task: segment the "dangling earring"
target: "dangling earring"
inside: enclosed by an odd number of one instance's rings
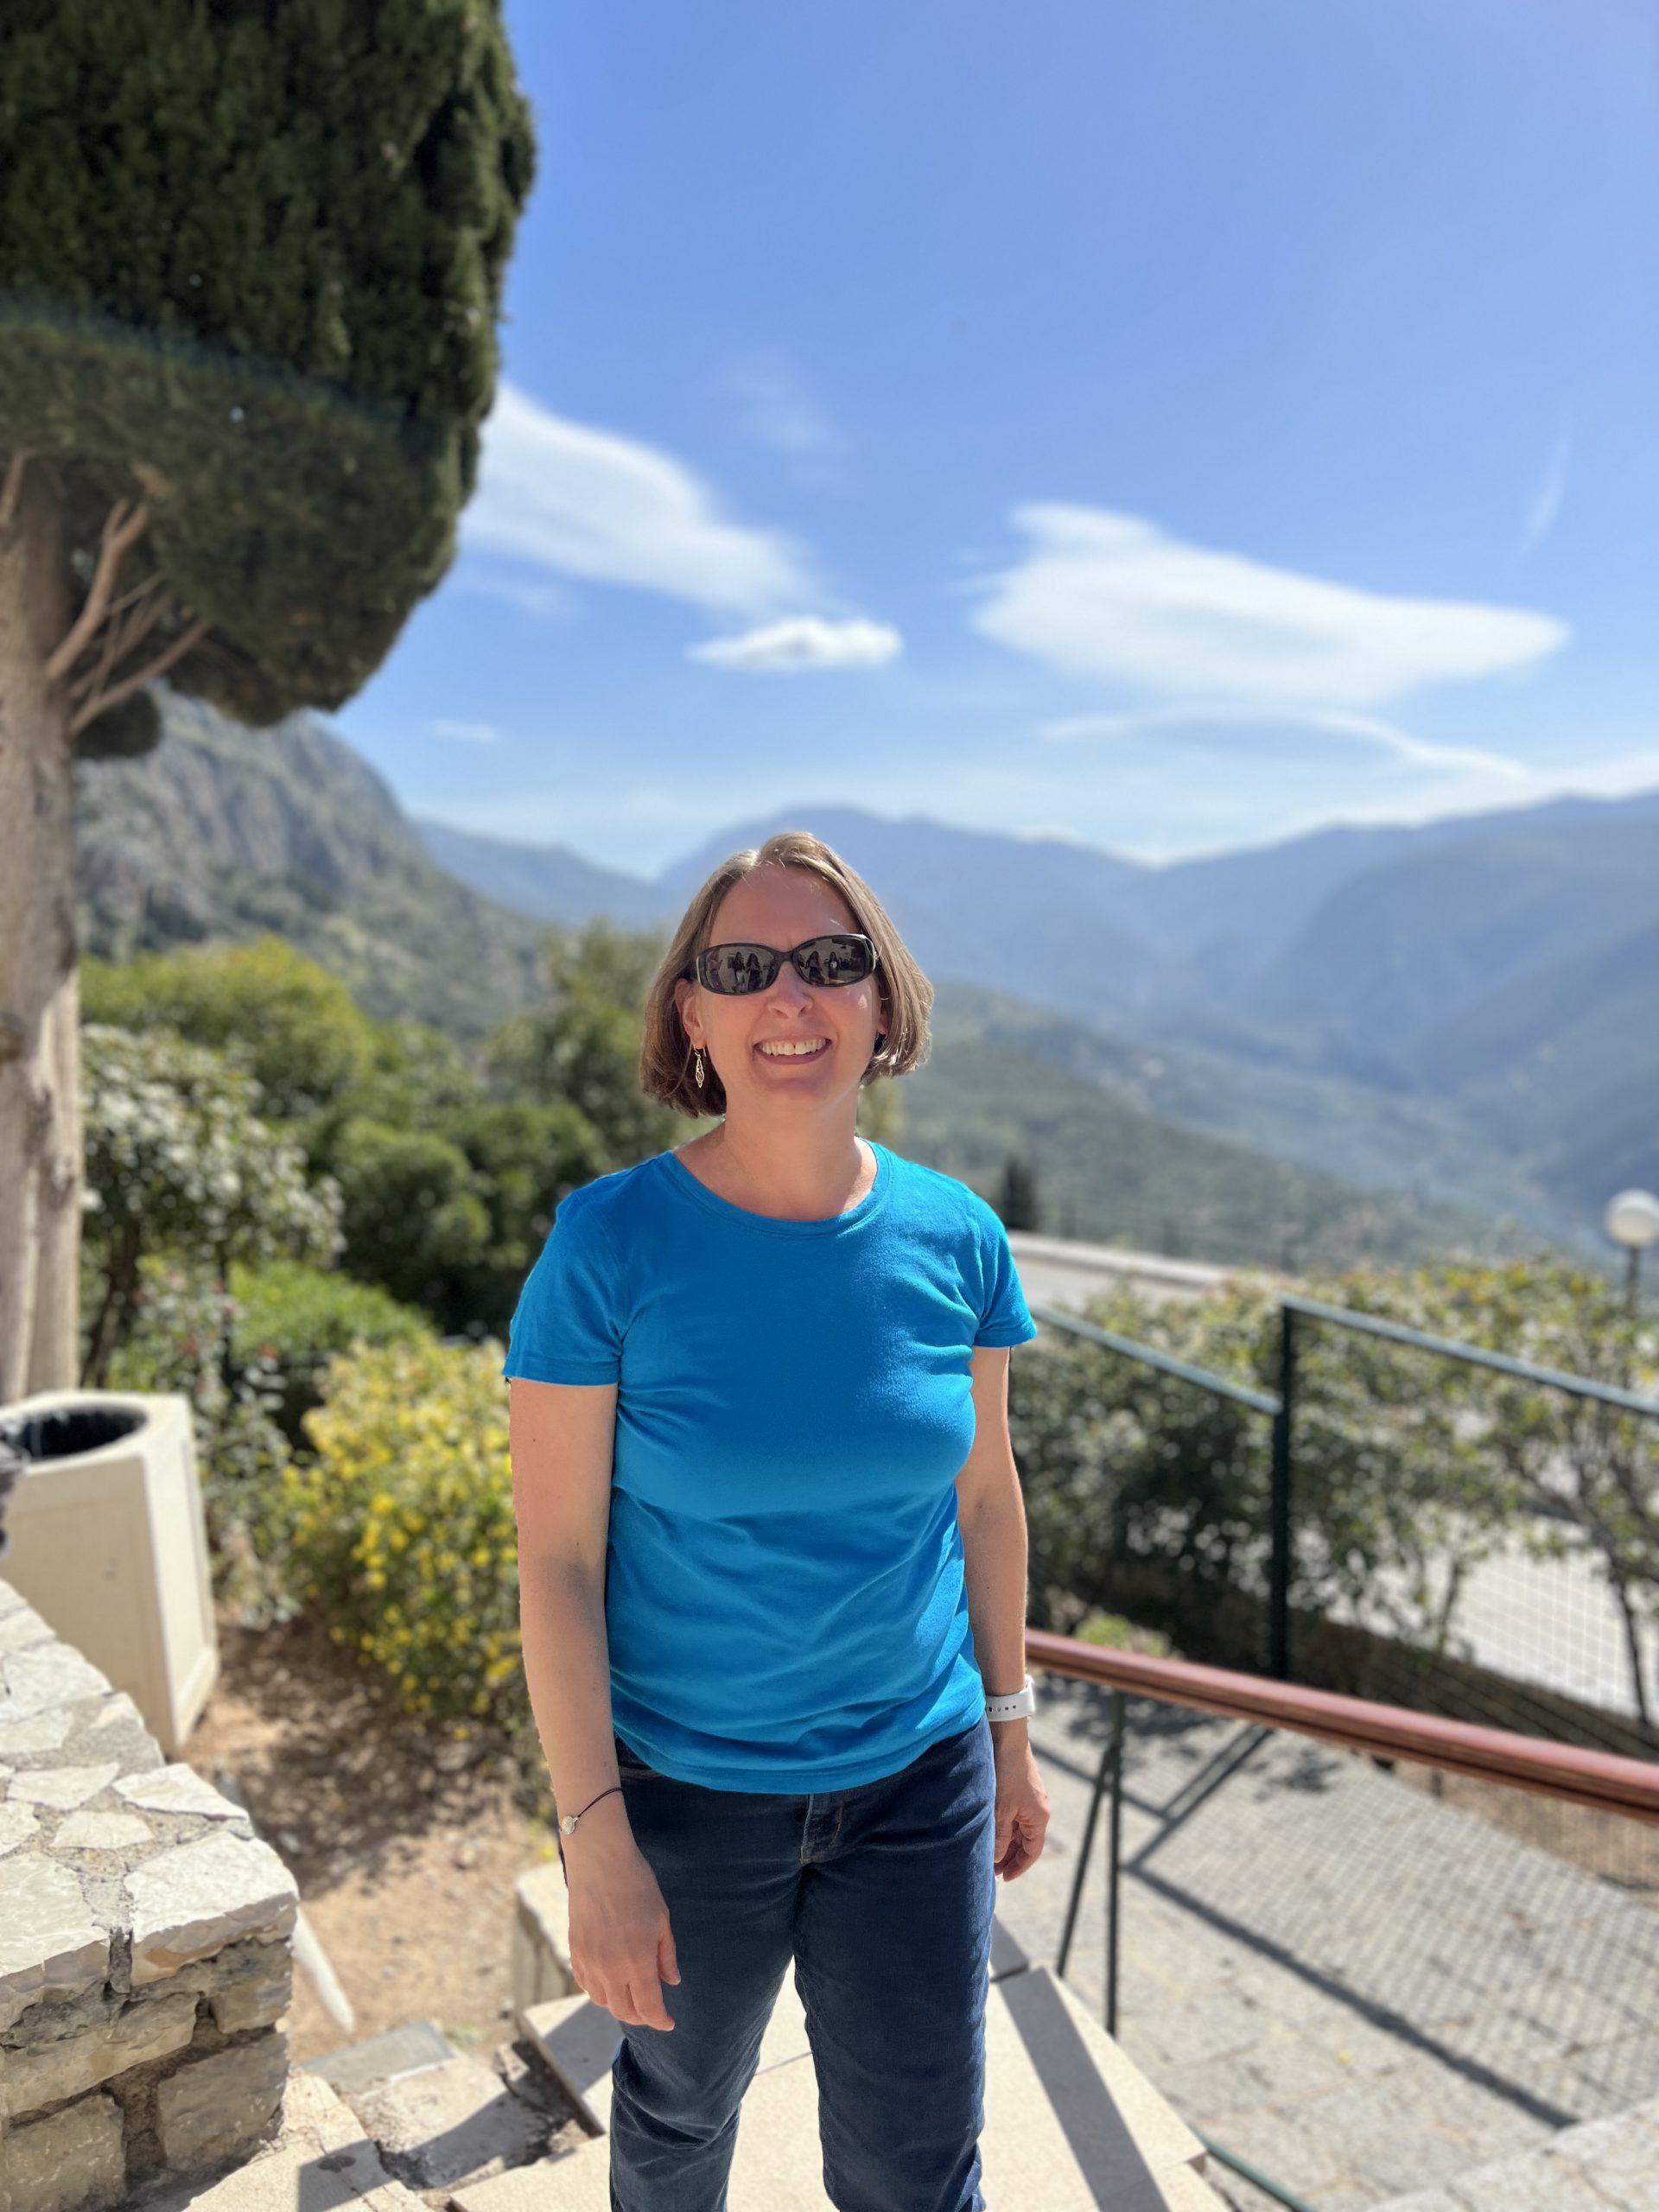
[[[704,1087],[705,1077],[703,1058],[701,1048],[697,1048],[695,1054],[694,1067],[695,1080],[700,1090]]]

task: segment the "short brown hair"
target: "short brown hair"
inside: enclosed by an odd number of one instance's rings
[[[710,874],[688,906],[650,986],[645,1002],[640,1067],[641,1087],[648,1097],[694,1118],[724,1112],[727,1100],[720,1077],[707,1061],[705,1086],[699,1090],[693,1077],[691,1045],[680,1018],[673,986],[707,944],[713,918],[725,896],[736,883],[764,867],[798,868],[817,874],[842,898],[857,930],[872,938],[878,954],[876,976],[881,1001],[880,1043],[861,1081],[902,1075],[923,1063],[931,1050],[930,1015],[934,991],[879,900],[865,880],[827,844],[810,832],[792,830],[775,834],[761,845],[734,852]]]

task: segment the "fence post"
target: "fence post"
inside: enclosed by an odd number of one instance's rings
[[[1291,1673],[1290,1629],[1292,1447],[1296,1351],[1294,1309],[1281,1305],[1278,1410],[1273,1421],[1270,1508],[1270,1541],[1268,1673],[1275,1679],[1288,1680]]]
[[[1089,1806],[1081,1846],[1076,1865],[1055,1968],[1056,1975],[1064,1980],[1090,1863],[1101,1805],[1109,1785],[1114,1755],[1110,1733],[1103,1748]]]
[[[1112,1692],[1110,1731],[1109,1745],[1111,1766],[1111,1789],[1108,1838],[1107,1941],[1105,1967],[1105,2025],[1109,2034],[1116,2036],[1118,2011],[1122,1837],[1126,1698],[1122,1689]]]

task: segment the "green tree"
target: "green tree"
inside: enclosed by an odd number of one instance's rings
[[[665,1147],[683,1126],[677,1116],[644,1097],[639,1078],[643,1004],[664,947],[649,933],[624,931],[601,917],[575,931],[555,928],[549,932],[544,969],[547,995],[544,1003],[503,1025],[490,1042],[489,1064],[497,1084],[516,1096],[543,1101],[563,1099],[578,1109],[597,1132],[612,1167],[635,1164]]]
[[[1006,1228],[1015,1230],[1036,1231],[1041,1226],[1037,1173],[1034,1163],[1021,1153],[1010,1153],[1006,1160],[995,1205]]]
[[[168,1251],[210,1255],[223,1286],[233,1258],[261,1260],[287,1249],[304,1257],[332,1259],[338,1245],[336,1192],[308,1185],[298,1148],[279,1141],[257,1115],[257,1086],[222,1056],[162,1030],[135,1034],[90,1025],[85,1033],[86,1180],[93,1206],[100,1288],[86,1347],[83,1380],[102,1385],[113,1353],[132,1332],[146,1255]]]
[[[359,1009],[344,983],[273,934],[248,945],[215,944],[141,957],[122,967],[90,958],[83,965],[81,995],[85,1020],[130,1030],[168,1028],[198,1044],[229,1053],[256,1078],[266,1116],[286,1122],[314,1114],[365,1086],[385,1053],[375,1024]]]
[[[529,112],[515,81],[498,0],[12,0],[0,54],[0,678],[8,724],[0,754],[0,1400],[73,1377],[81,1181],[73,817],[74,754],[146,749],[157,727],[146,687],[160,676],[259,725],[301,705],[338,706],[364,683],[449,563],[497,369],[495,327],[505,264],[534,164]]]

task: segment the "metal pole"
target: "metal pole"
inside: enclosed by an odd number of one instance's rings
[[[1109,1783],[1112,1757],[1110,1735],[1102,1752],[1073,1879],[1055,1968],[1056,1975],[1064,1980],[1102,1802]]]
[[[1294,1309],[1281,1306],[1279,1389],[1279,1408],[1273,1422],[1270,1508],[1270,1541],[1268,1673],[1275,1679],[1288,1680],[1291,1672],[1290,1628],[1292,1442],[1296,1351]]]
[[[1120,1914],[1124,1748],[1126,1697],[1122,1690],[1112,1692],[1111,1722],[1108,1749],[1110,1769],[1110,1803],[1107,1880],[1105,1986],[1105,2024],[1108,2033],[1116,2036],[1117,2028],[1120,1944]]]

